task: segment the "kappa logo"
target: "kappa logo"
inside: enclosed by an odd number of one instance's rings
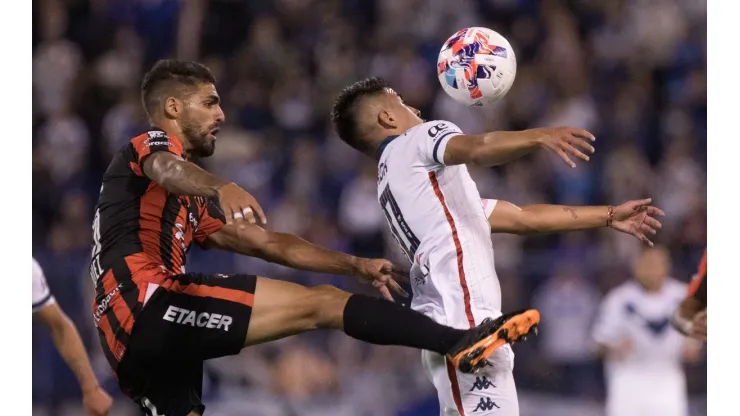
[[[473,413],[481,411],[492,410],[494,407],[500,409],[500,406],[499,406],[489,398],[485,398],[481,398],[479,403],[475,409],[474,408]]]
[[[493,383],[488,380],[486,376],[482,376],[484,377],[476,377],[476,380],[472,387],[469,391],[480,390],[486,390],[492,387],[496,388],[496,387]]]
[[[233,323],[233,319],[231,316],[204,312],[198,313],[198,312],[172,306],[169,306],[162,319],[171,322],[184,325],[189,325],[193,327],[204,327],[210,329],[221,329],[227,333],[229,329],[229,326]]]

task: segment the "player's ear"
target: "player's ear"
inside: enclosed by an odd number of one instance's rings
[[[387,109],[381,109],[378,115],[378,121],[384,128],[391,129],[397,127],[397,121],[393,113]]]
[[[178,119],[183,111],[183,105],[184,105],[182,101],[173,96],[167,96],[164,101],[164,111],[166,116],[170,119]]]

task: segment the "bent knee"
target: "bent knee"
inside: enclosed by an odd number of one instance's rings
[[[320,285],[309,289],[312,314],[311,314],[317,328],[328,328],[341,327],[343,314],[346,303],[351,294],[335,287],[330,285]]]

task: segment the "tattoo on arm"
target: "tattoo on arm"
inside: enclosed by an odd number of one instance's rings
[[[578,219],[578,215],[577,214],[576,209],[569,207],[563,207],[563,210],[569,212],[570,212],[571,215],[573,219]]]

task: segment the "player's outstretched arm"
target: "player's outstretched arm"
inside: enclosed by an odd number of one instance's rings
[[[645,234],[655,234],[662,224],[654,217],[665,214],[659,208],[650,206],[651,199],[630,201],[616,207],[606,206],[580,206],[576,207],[557,205],[532,205],[520,207],[506,201],[498,201],[488,218],[492,233],[507,233],[524,235],[529,234],[542,234],[581,230],[603,227],[610,227],[622,232],[632,235],[649,245],[654,245]]]
[[[595,140],[594,136],[585,130],[566,127],[556,128],[539,128],[513,132],[495,132],[473,135],[467,135],[463,134],[452,137],[447,143],[444,153],[444,161],[445,165],[472,164],[486,167],[500,165],[519,158],[539,148],[545,148],[555,152],[570,166],[575,167],[575,163],[570,159],[571,155],[588,162],[589,158],[584,152],[593,153],[594,149],[589,142]]]
[[[86,415],[107,415],[113,401],[108,394],[100,388],[98,381],[93,372],[86,352],[76,327],[56,303],[52,303],[37,312],[37,316],[47,325],[50,330],[53,341],[59,353],[78,379],[83,395],[83,404],[86,410]]]
[[[245,220],[251,223],[259,222],[266,223],[266,218],[262,209],[254,197],[235,184],[220,178],[202,169],[197,165],[169,152],[155,152],[144,160],[142,168],[145,175],[151,180],[157,183],[173,194],[204,197],[218,197],[226,219],[227,223],[238,222]]]
[[[394,279],[408,277],[389,261],[382,259],[366,259],[327,249],[313,244],[295,235],[268,231],[256,225],[226,225],[218,231],[208,236],[205,246],[216,248],[261,258],[267,261],[298,269],[321,273],[354,276],[371,283],[388,299],[392,300],[388,288],[401,295],[408,296]]]

